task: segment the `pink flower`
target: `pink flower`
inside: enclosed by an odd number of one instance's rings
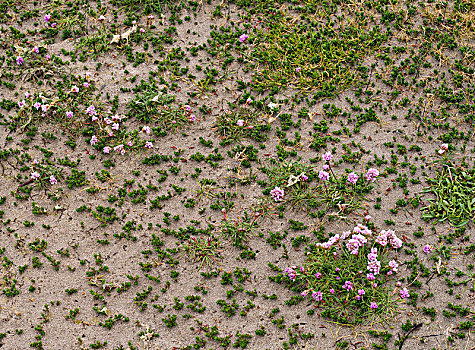
[[[52,174],[50,177],[50,182],[52,185],[57,184],[58,181],[57,180]]]
[[[96,135],[93,135],[90,141],[91,146],[92,145],[95,145],[98,141],[98,137],[97,139]]]
[[[301,180],[305,182],[308,180],[308,176],[307,176],[304,174],[301,175]]]
[[[372,217],[369,215],[367,215],[364,217],[365,221],[369,221]]]
[[[403,288],[399,293],[401,298],[403,299],[409,297],[410,295],[409,290],[407,288]]]
[[[25,98],[27,98],[27,99],[31,96],[29,92],[25,92]]]
[[[356,183],[358,179],[359,178],[357,174],[353,172],[352,171],[349,175],[348,173],[347,181],[353,184],[353,185],[356,184]]]
[[[35,165],[39,164],[39,161],[36,159],[34,159],[32,163]]]
[[[148,141],[147,141],[145,145],[145,148],[151,149],[153,146],[152,142]]]
[[[241,119],[237,121],[237,125],[239,126],[243,126],[244,124],[244,120]]]
[[[366,176],[365,174],[367,180],[373,182],[375,181],[377,176],[379,176],[379,171],[377,169],[371,168],[370,168],[366,174]]]
[[[366,275],[368,280],[372,281],[375,280],[375,277],[373,273],[369,273]]]
[[[44,21],[47,22],[49,22],[51,18],[51,15],[50,14],[46,14],[44,17]]]
[[[77,93],[79,92],[79,88],[78,87],[74,85],[75,86],[72,86],[71,90],[72,92]]]
[[[378,308],[378,306],[375,302],[371,302],[370,307],[370,308],[374,309]]]
[[[68,111],[67,113],[66,111],[66,115],[68,118],[72,118],[73,116],[73,112],[72,111]]]
[[[193,122],[191,123],[195,122],[196,118],[196,115],[192,114],[190,117],[190,122]]]
[[[331,161],[333,157],[331,153],[330,152],[326,152],[328,153],[323,154],[322,158],[324,159],[322,160],[329,162],[327,161]]]
[[[447,151],[448,151],[448,145],[449,144],[445,143],[441,145],[441,149]]]
[[[145,31],[145,29],[144,28],[140,28],[140,33],[144,33]]]
[[[312,297],[315,301],[320,302],[318,301],[322,301],[323,297],[322,299],[322,294],[319,290],[318,292],[313,292]]]
[[[31,174],[31,178],[34,179],[38,179],[40,176],[40,174],[36,171],[32,173]]]
[[[323,181],[327,181],[329,178],[329,173],[325,171],[323,171],[323,170],[319,172],[319,178]]]
[[[56,23],[52,23],[51,26],[53,28],[57,27],[56,26]]]
[[[297,73],[301,71],[301,67],[298,67],[295,69]]]
[[[133,141],[128,141],[127,144],[127,146],[132,147],[133,145]]]
[[[17,64],[20,66],[24,63],[24,62],[23,58],[20,56],[19,55],[16,59]]]
[[[89,87],[89,83],[88,82],[84,82],[83,85],[86,89],[87,88]]]
[[[277,202],[282,201],[284,194],[284,190],[278,187],[276,187],[270,192],[272,199],[273,199]]]
[[[91,121],[93,121],[93,122],[98,120],[98,117],[94,115],[91,117]]]
[[[111,128],[114,130],[119,130],[119,126],[120,127],[119,123],[114,123]]]
[[[49,106],[47,105],[41,105],[42,110],[43,112],[47,112]]]
[[[392,272],[397,272],[398,266],[397,262],[395,260],[391,260],[388,264],[391,269]]]
[[[112,124],[113,122],[110,118],[106,117],[105,119],[104,117],[104,122],[108,125]]]
[[[245,34],[242,34],[239,38],[239,40],[241,43],[245,41],[247,38],[248,40],[249,35]]]
[[[253,100],[249,97],[246,101],[247,104],[249,104],[253,102]]]
[[[429,245],[425,245],[423,249],[423,250],[425,254],[429,254],[432,250],[432,247]]]
[[[115,152],[119,151],[122,155],[123,154],[125,153],[124,146],[121,144],[116,146],[115,145],[114,150]]]
[[[318,272],[315,274],[315,276],[317,279],[321,278],[322,274]]]
[[[39,54],[39,48],[35,46],[33,49],[34,52],[38,54]]]
[[[41,107],[41,103],[37,102],[33,105],[37,110]]]
[[[346,281],[343,286],[343,289],[346,289],[348,291],[353,290],[353,283],[349,281]]]
[[[191,107],[188,105],[184,105],[184,109],[189,112],[191,111]]]
[[[24,105],[25,107],[25,102],[23,99],[22,101],[18,101],[18,105],[21,109]]]
[[[102,15],[97,19],[100,21],[104,21],[105,20],[105,16],[103,15]]]
[[[89,106],[86,110],[86,113],[92,116],[92,115],[96,115],[97,113],[94,106],[93,105]]]
[[[145,134],[149,134],[151,132],[151,128],[148,126],[144,126],[142,129],[142,130]]]
[[[332,287],[329,291],[332,295],[336,292],[335,291]]]
[[[111,149],[111,147],[107,146],[106,145],[103,149],[103,153],[108,154],[110,153]]]
[[[361,295],[365,295],[365,293],[364,289],[359,289],[358,291],[358,295],[363,296]]]

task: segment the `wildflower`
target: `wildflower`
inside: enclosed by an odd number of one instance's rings
[[[31,96],[29,92],[25,92],[25,98],[27,98],[27,99]]]
[[[25,101],[23,100],[18,102],[18,105],[21,109],[24,105],[25,107]]]
[[[323,171],[323,170],[319,172],[319,178],[323,181],[327,181],[329,178],[329,173],[325,171]]]
[[[144,33],[145,31],[145,29],[144,28],[140,28],[140,33]]]
[[[100,21],[104,21],[105,20],[105,16],[103,15],[102,15],[97,19]]]
[[[375,238],[375,242],[376,242],[382,246],[386,246],[388,243],[388,235],[387,231],[383,230],[382,230],[379,235]]]
[[[37,102],[33,105],[37,110],[41,107],[41,103]]]
[[[185,105],[184,108],[186,111],[190,112],[191,111],[191,107],[189,105]]]
[[[33,49],[34,52],[38,54],[39,54],[39,48],[35,46]]]
[[[302,294],[300,295],[305,297],[308,293],[308,291],[304,291],[301,293]]]
[[[251,103],[254,101],[249,97],[248,99],[247,97],[246,103],[250,104]]]
[[[237,121],[237,125],[239,126],[243,126],[244,124],[244,120],[241,119]]]
[[[196,115],[192,114],[190,117],[190,122],[193,122],[191,123],[195,122],[196,118]]]
[[[153,146],[152,142],[148,141],[145,143],[145,148],[151,149]]]
[[[92,116],[92,115],[96,115],[97,113],[94,106],[93,105],[89,106],[86,110],[86,113]]]
[[[239,40],[241,43],[245,41],[247,38],[248,40],[249,35],[245,34],[242,34],[239,38]]]
[[[51,15],[50,14],[46,14],[44,17],[44,21],[47,22],[49,22],[51,18]]]
[[[103,149],[103,153],[108,154],[110,153],[111,149],[109,146],[105,146]]]
[[[16,59],[17,64],[20,66],[24,63],[24,59],[20,56],[19,55]]]
[[[98,117],[94,115],[94,116],[91,117],[91,121],[93,121],[93,122],[98,120]]]
[[[72,86],[71,90],[72,92],[77,93],[79,92],[79,88],[78,87],[74,85],[75,86]]]
[[[332,287],[329,291],[333,296],[335,292],[335,291]]]
[[[397,281],[396,284],[397,287],[399,287],[403,284],[399,281]]]
[[[335,268],[335,272],[339,272],[340,270],[340,268]]]
[[[397,272],[398,265],[396,261],[395,260],[391,260],[388,264],[391,269],[392,272]]]
[[[346,281],[343,286],[343,288],[347,290],[348,291],[353,290],[353,286],[354,286],[352,282],[348,281]]]
[[[32,163],[35,165],[39,164],[39,161],[36,159],[34,159]]]
[[[144,126],[142,129],[142,130],[145,134],[149,134],[151,132],[151,128],[148,126]]]
[[[323,160],[328,162],[332,160],[333,157],[331,153],[330,152],[326,152],[328,153],[323,154],[322,159],[323,157]]]
[[[327,164],[324,164],[322,167],[324,171],[325,169],[325,171],[329,169],[331,167]]]
[[[302,181],[306,182],[308,180],[308,176],[307,176],[304,174],[302,174],[301,177]]]
[[[68,111],[67,113],[66,111],[66,115],[68,118],[72,118],[73,116],[73,112],[72,111]]]
[[[50,59],[50,55],[46,55],[45,57],[48,61]]]
[[[380,261],[376,260],[372,260],[370,261],[369,261],[367,266],[367,270],[372,271],[375,275],[379,274],[381,266],[381,265]]]
[[[377,176],[379,176],[379,171],[377,169],[371,168],[370,168],[366,174],[366,176],[365,174],[367,180],[373,182],[375,181]]]
[[[367,256],[368,260],[371,261],[376,260],[377,258],[377,249],[373,247],[370,252]]]
[[[53,185],[57,184],[58,181],[57,180],[52,174],[50,177],[50,183]]]
[[[372,217],[369,215],[367,215],[364,217],[365,221],[369,221]]]
[[[346,247],[350,252],[351,254],[356,255],[358,254],[358,250],[359,248],[364,246],[367,241],[367,240],[364,236],[360,234],[355,234],[357,235],[353,235],[351,239],[346,243]]]
[[[57,27],[56,26],[56,23],[52,23],[51,26],[53,28]]]
[[[315,301],[320,302],[318,301],[322,301],[323,297],[322,299],[322,294],[319,290],[318,292],[313,292],[312,297]]]
[[[297,73],[301,71],[301,67],[297,67],[296,70]]]
[[[315,274],[315,276],[317,279],[321,278],[322,274],[318,272]]]
[[[118,151],[122,154],[126,153],[125,152],[123,144],[121,144],[116,146],[115,145],[114,150],[116,152]]]
[[[366,275],[368,280],[372,281],[375,280],[375,277],[373,273],[369,273]]]
[[[104,122],[108,125],[112,124],[113,122],[110,118],[106,117],[104,120]]]
[[[347,181],[353,184],[353,185],[356,184],[356,183],[358,179],[359,178],[357,174],[353,172],[352,171],[349,175],[348,173]]]
[[[113,129],[111,130],[119,130],[120,125],[118,124],[120,123],[114,123],[111,128]]]
[[[374,309],[378,308],[378,306],[375,302],[371,302],[370,307],[370,308]]]
[[[285,269],[285,274],[286,272],[288,276],[291,281],[295,281],[296,277],[296,270],[295,272],[294,267],[289,267]]]
[[[365,295],[365,293],[364,289],[359,289],[358,291],[358,295],[363,296],[361,295]]]
[[[425,245],[423,249],[423,250],[425,254],[429,254],[432,250],[432,247],[429,245]]]
[[[89,83],[88,82],[84,82],[83,85],[86,89],[87,88],[89,87]]]
[[[176,120],[172,120],[172,124],[176,124]]]
[[[273,199],[277,202],[281,201],[283,198],[284,194],[284,190],[278,187],[276,187],[270,192],[272,199]]]
[[[407,288],[403,288],[399,293],[401,298],[403,299],[409,297],[410,295],[409,290]]]
[[[31,178],[34,179],[38,179],[40,176],[40,174],[36,171],[32,173],[31,174]]]
[[[90,141],[91,146],[92,145],[95,145],[98,141],[98,137],[97,139],[96,135],[93,135]]]
[[[447,151],[448,151],[448,145],[449,144],[445,143],[441,145],[441,149]]]
[[[132,147],[133,145],[133,141],[128,141],[127,144],[127,146]]]
[[[393,249],[398,249],[402,247],[402,240],[400,239],[396,236],[394,231],[390,230],[389,231],[389,237],[388,235],[389,241]]]
[[[41,105],[41,108],[43,112],[47,112],[49,106],[47,105]]]

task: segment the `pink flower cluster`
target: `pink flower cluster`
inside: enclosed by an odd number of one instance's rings
[[[375,238],[375,241],[382,246],[386,246],[389,242],[393,249],[398,249],[402,247],[402,240],[398,238],[393,230],[382,230],[379,235]]]
[[[270,192],[272,199],[273,199],[277,202],[282,201],[284,194],[284,190],[278,187],[276,187]]]
[[[295,281],[297,274],[297,272],[295,270],[296,266],[291,266],[293,267],[287,267],[285,270],[285,274],[286,272],[288,276],[291,281]]]
[[[377,249],[373,247],[367,257],[368,257],[368,261],[367,270],[370,271],[375,275],[379,274],[381,266],[381,264],[379,260],[377,260]]]

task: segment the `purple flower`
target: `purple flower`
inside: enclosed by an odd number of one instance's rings
[[[68,111],[67,113],[66,111],[66,115],[68,118],[72,118],[73,116],[73,112],[72,111]]]
[[[44,21],[47,22],[49,22],[51,18],[51,15],[50,14],[46,14],[44,17]]]
[[[190,112],[191,111],[191,107],[189,105],[185,105],[184,108],[186,111]]]
[[[325,164],[322,166],[323,170],[327,170],[331,167],[327,164]]]
[[[378,306],[375,302],[371,302],[370,307],[370,308],[374,309],[378,308]]]
[[[346,281],[343,286],[343,288],[347,290],[348,291],[353,290],[353,286],[354,286],[352,282],[348,281]]]
[[[423,249],[423,251],[427,254],[428,254],[432,251],[432,247],[429,245],[425,245]]]
[[[340,268],[335,268],[335,272],[339,272],[340,270]]]
[[[16,59],[17,64],[20,66],[24,63],[24,59],[20,56],[19,55]]]
[[[366,174],[366,176],[365,174],[367,180],[373,182],[375,181],[377,176],[379,176],[379,171],[377,169],[371,168],[370,168]]]
[[[27,98],[27,99],[31,96],[29,92],[25,92],[25,98]]]
[[[316,302],[322,301],[323,297],[322,299],[322,294],[319,290],[318,292],[313,292],[312,296],[315,301],[318,301]]]
[[[336,292],[335,291],[332,287],[329,291],[332,295]]]
[[[321,278],[322,274],[318,272],[315,274],[315,276],[317,279]]]
[[[352,171],[349,175],[348,173],[347,181],[353,184],[353,185],[356,184],[356,183],[358,179],[359,178],[357,174],[353,172]]]
[[[145,149],[146,148],[150,149],[153,148],[153,146],[152,142],[148,141],[147,141],[145,145]]]
[[[86,113],[90,115],[91,116],[96,115],[97,113],[94,106],[93,105],[89,106],[86,110]]]
[[[89,83],[88,82],[84,82],[83,85],[86,89],[87,88],[89,87]]]
[[[278,187],[276,187],[270,192],[272,199],[273,199],[277,202],[282,201],[284,194],[284,190]]]
[[[40,176],[40,174],[36,171],[32,173],[31,174],[31,178],[34,179],[38,179]]]
[[[53,185],[58,183],[57,179],[52,175],[50,177],[50,183]]]
[[[323,181],[327,181],[329,178],[329,173],[325,171],[323,171],[323,170],[319,172],[319,178]]]
[[[253,102],[253,100],[249,97],[248,99],[247,97],[246,103],[249,104]]]
[[[294,267],[289,267],[285,269],[285,274],[286,272],[288,276],[291,281],[295,281],[296,277],[296,271],[294,269],[295,265]]]
[[[35,46],[33,49],[34,52],[38,54],[39,54],[39,48]]]
[[[403,299],[409,297],[410,295],[409,290],[407,288],[403,288],[399,293],[401,298]]]
[[[297,73],[301,71],[301,67],[298,67],[295,69]]]
[[[97,139],[96,135],[93,135],[90,141],[91,146],[92,145],[95,145],[98,141],[98,137]]]
[[[241,43],[245,41],[247,38],[248,40],[249,35],[245,34],[242,34],[239,38],[239,40]]]
[[[358,295],[363,296],[361,295],[365,295],[365,293],[364,289],[359,289],[358,291]]]
[[[51,26],[53,28],[57,27],[56,26],[56,23],[52,23]]]
[[[329,152],[325,153],[324,153],[322,157],[324,161],[328,161],[327,162],[331,161],[333,157],[331,153]]]
[[[193,122],[191,123],[195,122],[196,118],[196,115],[192,114],[190,117],[190,122]]]
[[[373,273],[368,273],[367,275],[367,279],[371,281],[375,280],[375,277]]]

